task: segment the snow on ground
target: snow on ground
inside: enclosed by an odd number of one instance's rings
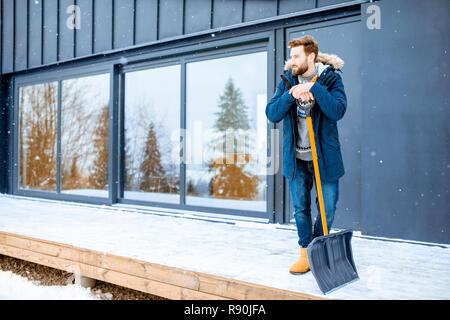
[[[0,300],[99,300],[89,289],[81,287],[80,285],[71,284],[66,286],[42,286],[37,283],[15,274],[10,271],[0,271]]]
[[[0,230],[7,232],[64,243],[76,246],[186,269],[319,296],[323,296],[311,272],[301,275],[293,275],[288,272],[290,266],[298,259],[299,253],[296,230],[282,225],[262,223],[250,221],[208,218],[207,220],[199,219],[187,214],[152,212],[146,209],[147,214],[122,206],[100,206],[0,195]],[[450,245],[430,245],[365,237],[354,235],[352,242],[353,253],[360,279],[324,296],[339,299],[450,299]]]

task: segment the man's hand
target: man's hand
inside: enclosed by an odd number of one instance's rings
[[[313,95],[309,91],[314,84],[314,82],[307,82],[309,83],[300,84],[296,85],[290,89],[289,93],[295,98],[298,99],[302,99],[303,101],[311,100],[309,99],[314,99]],[[308,98],[305,100],[303,100],[303,98]]]
[[[297,99],[301,99],[304,102],[311,101],[309,100],[314,100],[314,95],[310,92],[305,92],[301,93]]]

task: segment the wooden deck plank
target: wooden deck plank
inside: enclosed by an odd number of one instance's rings
[[[56,257],[49,256],[24,249],[8,246],[0,244],[0,253],[9,256],[69,272],[77,271],[84,276],[136,290],[171,299],[181,300],[186,299],[202,299],[225,300],[226,298],[168,284],[142,278],[130,275],[77,262],[67,260]]]
[[[193,299],[251,299],[322,299],[321,297],[275,288],[209,274],[177,268],[140,260],[73,246],[66,244],[9,233],[0,231],[0,253],[7,255],[14,253],[15,257],[67,271],[70,266],[78,266],[82,275],[172,299],[185,299],[189,297]]]

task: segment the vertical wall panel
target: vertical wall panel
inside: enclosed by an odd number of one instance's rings
[[[159,31],[158,39],[168,38],[169,37],[178,36],[183,34],[183,7],[179,4],[183,1],[173,0],[160,0],[159,15],[158,27]]]
[[[210,28],[211,12],[211,0],[186,0],[185,11],[185,34],[187,34],[209,29]]]
[[[450,183],[450,128],[449,124],[450,114],[448,89],[450,85],[449,51],[450,41],[448,36],[450,8],[448,0],[422,1],[418,0],[376,1],[382,12],[380,29],[362,28],[364,62],[362,66],[361,81],[363,85],[362,101],[364,105],[363,120],[364,128],[362,137],[363,141],[361,153],[363,179],[362,194],[364,231],[372,235],[445,243],[450,243]],[[370,4],[364,4],[361,9],[364,25],[371,14],[364,14]]]
[[[306,10],[315,8],[316,0],[279,0],[279,13],[280,15]]]
[[[15,45],[15,58],[14,56],[15,64],[15,71],[23,70],[27,68],[27,17],[28,14],[27,9],[27,0],[15,0],[16,7],[15,8]]]
[[[95,0],[94,5],[94,52],[100,52],[110,50],[112,49],[112,0]]]
[[[114,39],[113,46],[114,49],[121,48],[133,45],[134,40],[134,0],[114,0],[114,22],[113,35]]]
[[[74,42],[75,30],[72,24],[75,23],[74,18],[75,13],[71,9],[68,13],[69,7],[74,5],[74,0],[59,0],[59,42],[58,46],[59,50],[58,56],[58,60],[65,60],[70,59],[74,57]]]
[[[91,54],[93,49],[92,47],[93,45],[92,41],[93,37],[93,0],[77,0],[76,2],[79,7],[81,12],[80,23],[80,29],[75,29],[75,54],[77,57],[81,56],[85,56]]]
[[[28,0],[29,6],[29,24],[28,35],[29,33],[28,42],[28,66],[33,67],[41,65],[42,61],[42,2],[34,0]]]
[[[14,1],[2,1],[3,6],[2,19],[3,17],[2,26],[2,63],[3,73],[13,72],[14,68]]]
[[[158,0],[136,0],[136,4],[135,13],[136,17],[135,26],[135,38],[136,44],[140,43],[153,41],[157,40],[157,24]]]
[[[213,0],[213,28],[217,28],[235,24],[242,22],[242,13],[243,5],[242,0]]]
[[[40,0],[44,2],[43,3],[43,52],[43,63],[48,64],[57,61],[57,36],[58,18],[57,14],[58,8],[58,0]]]
[[[7,169],[8,157],[7,138],[8,140],[7,128],[7,124],[8,114],[7,110],[8,106],[6,102],[8,94],[7,92],[8,88],[8,84],[6,80],[0,79],[0,134],[0,193],[7,193],[7,189],[8,173]],[[0,2],[0,10],[1,8],[1,0]]]
[[[0,0],[0,76],[3,73],[2,68],[2,35],[2,29],[3,31],[2,24],[2,10],[3,12],[2,0]]]
[[[277,14],[277,1],[257,0],[244,0],[244,21],[249,21],[266,18],[278,15]]]

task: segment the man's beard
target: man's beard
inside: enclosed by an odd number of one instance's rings
[[[308,69],[308,65],[306,61],[302,64],[302,65],[295,69],[292,69],[292,72],[293,76],[296,76],[304,74]]]

